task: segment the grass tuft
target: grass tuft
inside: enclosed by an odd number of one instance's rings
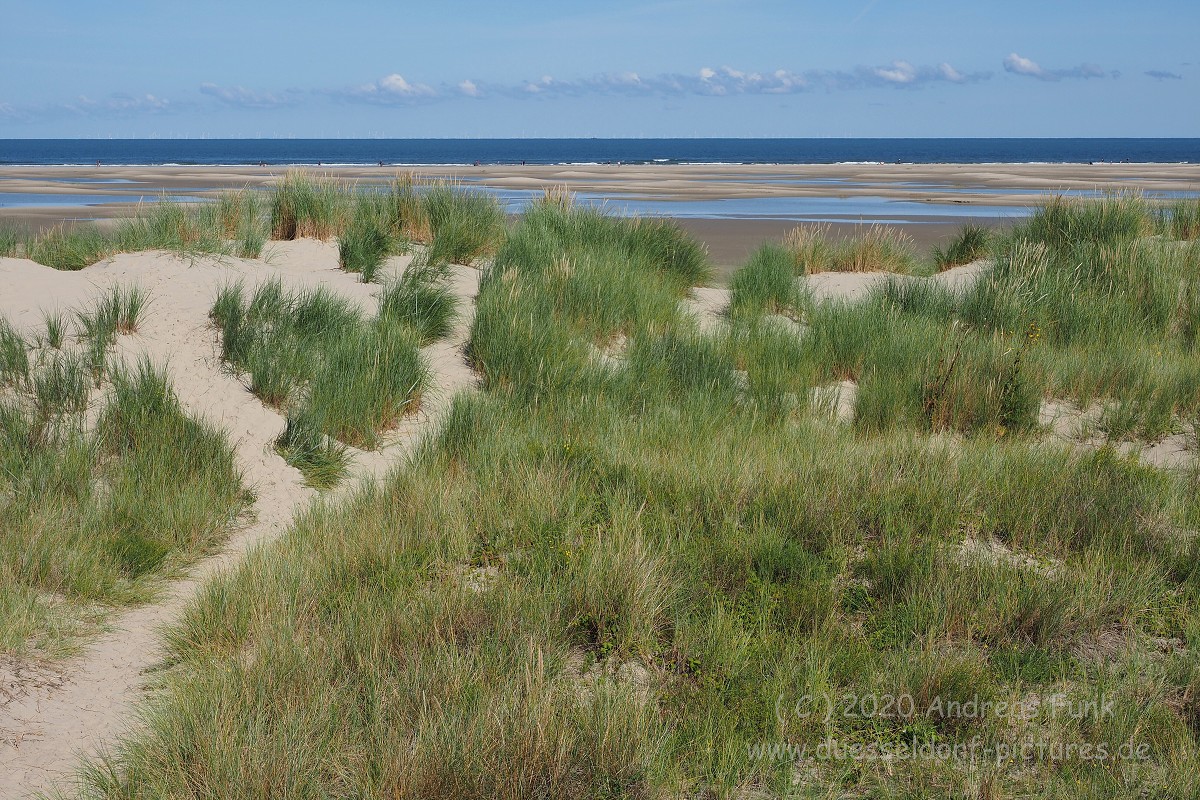
[[[866,226],[866,231],[852,236],[833,239],[829,237],[830,225],[824,224],[798,226],[784,237],[783,247],[792,254],[798,274],[806,275],[829,271],[848,272],[871,272],[880,271],[906,274],[912,272],[914,264],[911,239],[899,229],[884,225],[872,224]]]
[[[446,184],[435,184],[426,191],[422,198],[422,207],[429,221],[432,238],[425,254],[426,261],[431,265],[453,264],[472,265],[493,255],[499,246],[504,234],[504,214],[499,202],[491,195]]]
[[[300,170],[290,170],[274,190],[270,202],[270,226],[272,239],[293,240],[299,238],[329,239],[339,235],[346,227],[350,218],[350,204],[346,187],[330,179],[313,177]]]
[[[72,228],[61,225],[39,233],[26,247],[26,254],[33,261],[55,269],[77,271],[113,255],[117,252],[116,244],[104,233],[95,227],[83,226]]]
[[[414,331],[419,342],[424,345],[445,337],[450,333],[457,314],[456,309],[457,302],[447,282],[447,275],[440,269],[413,265],[408,268],[400,279],[389,284],[380,295],[379,317],[383,320],[407,327]]]
[[[339,237],[339,263],[342,269],[348,272],[360,273],[364,282],[373,282],[377,272],[394,247],[391,237],[385,228],[375,219],[358,217]]]
[[[969,223],[964,225],[945,248],[938,246],[933,248],[932,257],[936,270],[940,272],[955,267],[971,263],[985,256],[989,249],[991,234],[988,228],[975,224]]]

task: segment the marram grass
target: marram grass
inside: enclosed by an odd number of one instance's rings
[[[739,289],[741,310],[706,334],[678,306],[706,262],[677,228],[618,220],[549,201],[537,205],[498,246],[483,277],[469,348],[484,389],[456,397],[443,423],[388,480],[305,512],[285,535],[206,587],[168,636],[169,669],[141,728],[82,776],[94,796],[586,798],[709,796],[1196,797],[1199,595],[1196,589],[1197,476],[1152,468],[1115,452],[1054,445],[1039,437],[1033,412],[1044,395],[1084,387],[1131,399],[1117,368],[1133,364],[1152,385],[1185,395],[1195,327],[1187,281],[1196,274],[1195,250],[1149,241],[1121,208],[1059,210],[994,244],[994,265],[964,294],[898,277],[853,306],[794,297],[778,253],[761,252]],[[214,309],[228,359],[274,365],[290,413],[287,444],[325,479],[338,469],[320,410],[341,407],[333,384],[319,405],[306,390],[324,362],[344,364],[347,376],[388,344],[338,349],[326,337],[429,341],[440,307],[409,311],[438,277],[400,288],[375,320],[318,293],[293,294],[278,286],[222,293]],[[807,757],[823,744],[963,753],[979,743],[1009,753],[1031,741],[1142,749],[1139,760]],[[828,381],[859,383],[858,422],[836,425],[810,397]],[[133,538],[121,551],[132,565],[154,563],[156,551]],[[65,451],[40,469],[83,463],[79,452]],[[157,407],[158,385],[148,380],[139,405]],[[369,376],[368,401],[395,376]],[[28,591],[7,604],[28,617]],[[7,440],[26,441],[23,418]]]

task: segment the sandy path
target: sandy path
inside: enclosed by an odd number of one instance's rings
[[[182,404],[189,413],[220,425],[229,435],[247,483],[257,492],[250,523],[235,532],[221,552],[196,564],[186,577],[168,584],[155,604],[120,611],[111,620],[111,630],[90,642],[81,655],[57,666],[53,676],[14,665],[6,673],[30,677],[0,696],[0,799],[21,797],[70,779],[81,755],[96,755],[130,728],[133,706],[146,692],[144,676],[162,657],[160,629],[177,619],[200,586],[218,572],[236,564],[249,548],[270,540],[286,530],[298,508],[314,499],[316,492],[304,486],[300,474],[273,451],[272,443],[284,427],[285,419],[253,396],[242,382],[222,369],[216,335],[206,317],[218,290],[233,280],[243,278],[248,286],[278,276],[290,287],[325,286],[374,312],[377,288],[337,269],[336,248],[318,241],[273,243],[264,262],[207,258],[187,260],[159,252],[123,255],[76,273],[62,273],[24,260],[0,259],[0,314],[29,333],[41,326],[43,311],[79,309],[112,286],[136,284],[149,292],[151,301],[137,335],[121,338],[116,353],[127,361],[147,353],[156,364],[166,364]],[[451,281],[464,310],[450,338],[425,348],[437,386],[423,404],[422,412],[390,436],[385,449],[360,455],[353,467],[354,478],[366,479],[384,476],[445,411],[454,392],[476,383],[462,353],[478,287],[478,271],[456,266]],[[392,259],[389,270],[402,271],[408,259]],[[346,481],[334,496],[349,492],[358,481]]]

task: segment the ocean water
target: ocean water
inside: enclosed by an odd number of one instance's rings
[[[1200,139],[1130,138],[1112,139],[842,139],[167,139],[0,139],[0,165],[83,165],[100,163],[112,165],[253,165],[262,162],[272,165],[412,165],[527,164],[666,163],[707,164],[931,163],[1200,163]]]

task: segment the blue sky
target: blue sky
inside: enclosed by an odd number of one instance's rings
[[[1196,0],[982,1],[857,0],[826,2],[771,0],[663,0],[659,2],[396,2],[281,0],[119,0],[109,3],[0,0],[0,138],[143,136],[477,137],[484,136],[1200,136],[1200,4]]]

